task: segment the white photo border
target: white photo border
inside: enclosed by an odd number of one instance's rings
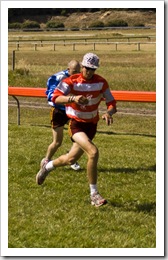
[[[85,8],[89,2],[89,7],[94,8],[96,2],[96,7],[103,8],[118,8],[122,6],[122,8],[156,8],[156,90],[156,116],[157,120],[156,129],[156,180],[156,185],[157,197],[156,202],[157,214],[156,229],[157,233],[156,248],[94,248],[43,248],[8,248],[8,114],[5,113],[8,112],[8,8],[31,8],[33,3],[33,7],[35,8],[39,7],[39,1],[1,1],[1,255],[4,256],[80,256],[149,256],[164,256],[164,164],[164,85],[164,1],[85,1],[40,1],[40,8],[54,8],[56,3],[59,8],[69,7],[72,8]]]

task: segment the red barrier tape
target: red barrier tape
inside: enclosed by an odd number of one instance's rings
[[[156,92],[137,91],[111,91],[113,95],[117,102],[118,101],[137,102],[156,102]],[[10,87],[9,85],[8,89],[8,93],[9,95],[18,96],[37,97],[46,97],[45,90],[45,88],[32,88],[14,87]]]

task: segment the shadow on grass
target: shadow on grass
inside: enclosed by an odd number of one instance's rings
[[[129,133],[125,132],[121,133],[123,132],[118,132],[106,131],[102,131],[98,130],[97,133],[109,135],[124,135],[128,136],[126,135],[130,136],[128,135],[133,136],[140,136],[149,137],[156,138],[156,135],[145,134],[139,133]]]
[[[129,211],[140,212],[149,213],[153,215],[157,214],[156,213],[156,203],[154,202],[147,202],[139,204],[138,202],[131,202],[127,203],[129,202],[122,203],[114,201],[108,201],[108,205],[116,208],[123,208],[124,211]]]
[[[30,126],[36,126],[40,127],[51,128],[51,126],[50,125],[40,124],[30,124]]]
[[[156,164],[148,167],[129,168],[113,168],[115,167],[107,168],[99,168],[99,172],[105,172],[109,171],[107,172],[111,171],[113,173],[124,173],[131,174],[138,173],[140,171],[152,171],[156,172]]]
[[[105,168],[106,167],[101,168],[101,167],[98,168],[98,172],[99,174],[104,173],[108,173],[106,172],[110,173],[109,172],[113,174],[118,173],[118,174],[122,173],[129,174],[136,174],[140,171],[149,171],[156,172],[156,164],[148,167],[144,167],[132,168],[131,167],[127,168],[115,168],[113,167],[109,168],[111,167]],[[74,171],[71,167],[67,166],[66,167],[66,171],[77,173],[81,173],[80,174],[84,171],[85,173],[86,169],[86,166],[82,167],[80,170],[76,171]]]
[[[152,203],[144,203],[137,205],[136,206],[137,211],[140,212],[150,212],[148,213],[152,212],[155,213],[156,211],[156,203],[154,202],[150,202]]]
[[[97,130],[97,133],[109,135],[123,135],[128,136],[126,135],[130,136],[128,135],[133,136],[140,136],[149,137],[156,138],[156,135],[145,134],[139,133],[133,133],[121,132],[105,131]],[[47,128],[51,128],[51,125],[40,124],[30,123],[32,124],[27,124],[31,126],[42,127]],[[8,124],[14,125],[15,124],[16,126],[16,123],[12,122]],[[65,125],[64,130],[67,130],[67,128]],[[26,123],[20,123],[23,125]]]

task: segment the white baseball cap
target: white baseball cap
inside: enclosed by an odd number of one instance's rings
[[[99,58],[96,54],[90,53],[88,53],[84,55],[82,63],[82,66],[91,68],[96,69],[99,67]]]

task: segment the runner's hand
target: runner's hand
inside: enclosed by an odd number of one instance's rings
[[[86,97],[82,95],[78,95],[77,97],[76,95],[74,101],[79,104],[86,105],[87,105],[89,101]]]
[[[106,124],[109,125],[113,123],[113,119],[112,116],[111,116],[107,113],[103,115],[102,114],[102,119],[106,121]]]

